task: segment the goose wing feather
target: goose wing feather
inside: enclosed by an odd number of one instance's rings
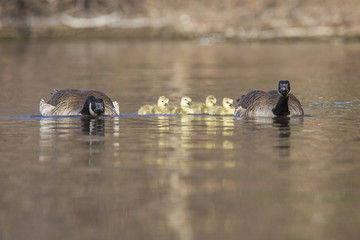
[[[242,108],[246,109],[251,108],[255,105],[254,103],[266,101],[264,102],[268,102],[271,98],[272,95],[267,93],[267,92],[259,90],[254,90],[252,91],[251,91],[245,95],[239,100],[239,104]]]
[[[107,95],[100,91],[96,90],[79,90],[75,89],[65,88],[66,89],[56,90],[52,93],[47,103],[55,107],[52,111],[53,115],[79,115],[85,101],[89,96],[94,96],[95,98],[99,98],[103,99],[105,106],[105,115],[119,115],[118,106],[114,106],[113,102]]]
[[[289,100],[288,107],[289,105],[290,114],[291,116],[296,115],[304,115],[304,112],[301,104],[299,100],[292,94],[289,95]]]
[[[239,104],[235,111],[235,115],[238,116],[244,117],[265,116],[273,116],[272,110],[276,105],[279,95],[272,92],[267,92],[259,90],[254,90],[252,91],[251,91],[245,95],[239,100]]]

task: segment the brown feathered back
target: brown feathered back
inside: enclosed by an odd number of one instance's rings
[[[239,100],[239,104],[235,111],[235,116],[246,117],[251,117],[262,116],[267,117],[267,116],[271,117],[275,116],[272,111],[276,106],[279,100],[280,96],[277,90],[267,92],[259,90],[253,90],[246,94]],[[299,101],[293,94],[289,94],[289,98],[288,105],[290,112],[290,116],[297,115],[302,115],[304,114],[303,110]]]
[[[100,91],[96,90],[80,90],[67,88],[65,89],[57,90],[52,93],[47,103],[55,107],[51,115],[78,115],[82,109],[86,100],[90,96],[94,96],[95,98],[99,98],[103,99],[105,107],[104,115],[117,115],[112,100],[104,93]]]

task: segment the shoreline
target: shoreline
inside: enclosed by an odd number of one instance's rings
[[[57,39],[61,40],[72,39],[87,39],[91,38],[95,39],[146,40],[189,40],[200,39],[205,45],[214,43],[225,42],[263,42],[294,41],[335,42],[356,42],[360,41],[360,27],[346,28],[341,26],[337,27],[327,26],[293,27],[266,29],[234,30],[234,28],[216,29],[209,28],[200,32],[189,30],[185,30],[177,24],[172,23],[163,19],[150,19],[144,18],[120,19],[110,24],[99,27],[90,26],[80,27],[73,27],[66,24],[59,18],[32,18],[26,22],[16,19],[7,19],[5,22],[0,20],[0,41],[13,40],[47,40]]]
[[[145,40],[188,40],[199,39],[205,44],[229,41],[238,42],[266,42],[289,41],[338,42],[360,41],[360,17],[356,10],[360,8],[356,0],[346,4],[339,0],[331,0],[321,3],[304,2],[300,0],[296,0],[289,2],[281,0],[266,0],[255,2],[250,0],[221,2],[217,1],[176,1],[166,4],[160,0],[140,1],[132,4],[114,0],[102,4],[95,0],[86,0],[76,1],[76,5],[59,1],[53,1],[47,5],[26,0],[20,0],[18,5],[9,0],[7,5],[0,6],[0,41],[9,40],[69,39],[77,38],[82,39],[94,38],[130,40],[134,39]]]

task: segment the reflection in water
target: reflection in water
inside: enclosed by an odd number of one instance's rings
[[[188,149],[192,147],[192,140],[191,135],[192,137],[193,127],[192,122],[194,118],[192,115],[185,115],[187,116],[182,116],[180,119],[180,129],[177,131],[180,131],[181,135],[181,147],[185,149],[185,152],[186,156],[190,156],[187,154],[189,153]]]
[[[295,117],[291,118],[285,117],[278,117],[276,118],[255,118],[251,119],[235,118],[240,127],[246,127],[252,129],[253,131],[257,130],[262,129],[276,130],[276,136],[271,137],[277,139],[277,143],[272,146],[278,151],[279,157],[290,157],[291,149],[291,126],[298,126],[303,124],[303,117]]]
[[[104,138],[100,138],[95,136],[104,136],[105,134],[105,123],[103,119],[95,118],[81,118],[83,133],[90,136],[89,139],[88,139],[84,141],[84,145],[89,147],[89,156],[91,156],[96,155],[97,151],[101,155],[105,148],[104,143],[105,145]],[[89,157],[89,165],[92,165],[92,161]]]
[[[213,171],[221,169],[237,169],[242,162],[237,158],[238,150],[233,141],[239,132],[243,132],[236,124],[240,123],[242,128],[262,129],[265,134],[270,133],[273,139],[274,129],[277,134],[275,138],[279,141],[272,146],[283,157],[289,157],[291,148],[290,140],[291,132],[291,126],[302,123],[302,119],[294,119],[282,118],[272,119],[248,120],[229,117],[197,116],[190,115],[179,117],[161,116],[149,118],[149,129],[157,132],[151,137],[157,140],[155,146],[151,145],[158,152],[156,162],[159,167],[159,174],[156,181],[167,182],[166,197],[161,210],[166,218],[168,226],[175,232],[179,239],[190,240],[195,238],[193,223],[189,220],[192,216],[191,200],[190,196],[198,187],[191,185],[187,179],[192,176],[195,169],[203,171]],[[85,118],[42,118],[40,122],[40,148],[39,161],[72,161],[80,161],[88,166],[93,166],[104,161],[106,152],[118,157],[122,150],[119,143],[119,118],[101,118],[97,119]],[[204,183],[208,191],[220,191],[220,189],[233,187],[232,182],[228,184],[215,182],[211,179],[207,179]],[[113,146],[110,152],[105,149],[110,146],[106,142],[109,135],[116,136],[110,140]],[[196,154],[207,152],[208,158],[196,160]],[[72,151],[68,153],[60,150],[72,148]],[[76,160],[73,156],[76,152]],[[251,137],[248,142],[252,142]],[[231,225],[232,221],[227,223]]]
[[[88,118],[84,117],[80,118],[71,118],[66,117],[62,118],[42,118],[40,121],[40,140],[39,147],[40,145],[39,162],[48,161],[71,161],[72,157],[72,153],[62,151],[62,149],[72,149],[83,154],[84,158],[88,164],[92,164],[94,160],[99,160],[101,155],[104,153],[106,147],[104,138],[106,126],[105,121],[111,127],[111,131],[114,136],[119,135],[119,118],[110,118],[106,120],[99,118]],[[113,146],[118,148],[120,144],[114,141]],[[83,134],[79,134],[80,131]]]
[[[93,118],[87,118],[83,117],[85,118],[81,118],[83,132],[84,134],[93,135],[104,136],[105,134],[105,123],[103,119]]]
[[[41,118],[39,130],[39,118],[9,120],[0,117],[1,192],[0,236],[6,239],[232,239],[240,236],[245,239],[315,239],[340,238],[345,235],[350,239],[359,239],[358,223],[359,177],[359,130],[359,44],[328,45],[296,44],[256,45],[228,44],[204,48],[192,43],[128,43],[92,41],[88,42],[18,43],[7,44],[0,48],[1,57],[2,100],[21,96],[21,101],[5,101],[3,108],[16,110],[10,113],[0,110],[1,115],[30,115],[38,112],[38,98],[47,95],[50,89],[71,86],[82,89],[101,88],[121,102],[122,113],[133,113],[140,106],[139,93],[144,100],[168,94],[172,103],[178,103],[178,99],[185,94],[197,101],[209,94],[236,98],[253,89],[272,89],[279,76],[295,76],[296,92],[308,114],[316,118],[251,120],[227,117],[199,116],[169,117],[165,116],[145,118],[135,117],[103,118],[96,120],[76,118]]]
[[[234,131],[234,118],[222,117],[218,118],[210,116],[202,116],[187,115],[179,117],[158,116],[157,121],[159,156],[156,163],[163,167],[164,178],[168,179],[169,184],[167,193],[168,205],[165,206],[167,219],[170,227],[176,232],[178,237],[185,240],[193,239],[193,227],[189,221],[190,217],[189,202],[188,196],[194,186],[189,186],[185,179],[192,174],[191,169],[195,166],[208,170],[220,167],[226,168],[235,167],[233,145],[231,137]],[[202,150],[220,150],[224,152],[223,158],[205,161],[200,165],[196,163],[188,160],[192,158],[191,154],[197,149]],[[219,134],[220,138],[215,137]]]
[[[170,173],[168,198],[169,204],[167,211],[167,217],[169,224],[173,229],[177,233],[180,240],[192,240],[192,228],[189,221],[188,222],[189,217],[188,202],[187,196],[189,191],[186,183],[181,179],[190,173],[188,171],[185,176],[180,172],[175,171]]]
[[[170,121],[175,117],[159,116],[157,117],[158,141],[158,145],[160,152],[159,156],[157,160],[157,164],[168,167],[163,168],[163,178],[168,179],[169,185],[167,200],[168,198],[168,205],[166,205],[166,215],[169,225],[181,240],[192,240],[192,229],[190,224],[188,221],[188,211],[187,201],[188,185],[181,179],[190,174],[189,167],[185,164],[189,154],[187,149],[179,146],[186,146],[189,139],[186,137],[189,133],[188,125],[189,127],[192,121],[187,118],[182,118],[180,129],[174,131],[181,133],[179,138],[179,134],[170,134],[175,129],[170,129]],[[168,153],[168,149],[174,150]],[[179,126],[174,126],[171,128],[176,128]]]
[[[278,142],[279,140],[279,142],[277,146],[274,147],[277,148],[279,149],[279,156],[282,157],[289,157],[290,155],[290,139],[291,131],[289,123],[290,123],[290,118],[286,117],[278,117],[273,119],[273,126],[278,128],[279,134]]]
[[[293,125],[299,125],[303,123],[303,118],[291,118],[291,119],[287,117],[278,117],[273,119],[273,126],[277,128],[278,128],[279,137],[278,140],[279,141],[278,145],[274,147],[279,149],[279,156],[282,157],[290,157],[290,152],[291,148],[290,141],[291,132],[290,123]]]
[[[164,178],[168,178],[169,184],[167,193],[168,205],[165,206],[167,219],[170,227],[176,232],[178,237],[185,240],[193,239],[193,225],[189,222],[190,216],[189,201],[188,196],[193,188],[185,179],[192,174],[191,169],[196,166],[202,169],[208,170],[215,169],[219,167],[226,168],[233,168],[237,165],[234,159],[234,145],[231,137],[234,135],[234,118],[228,117],[198,116],[188,115],[179,117],[157,116],[157,122],[158,138],[159,156],[157,160],[157,164],[164,166],[163,170]],[[209,159],[201,164],[188,160],[192,158],[191,154],[197,149],[201,151],[207,150],[222,151],[221,158]]]
[[[222,117],[206,116],[202,118],[202,124],[206,124],[206,132],[207,136],[204,148],[209,150],[218,149],[224,152],[221,160],[221,166],[227,168],[231,168],[236,166],[236,163],[234,159],[234,147],[233,140],[232,136],[234,135],[234,123],[235,119],[232,117]],[[208,163],[207,168],[210,169],[215,168],[219,166],[219,162]],[[210,135],[214,135],[218,137],[210,137]]]

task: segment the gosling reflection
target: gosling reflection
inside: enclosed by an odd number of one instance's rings
[[[197,116],[198,115],[185,115],[177,118],[166,116],[157,116],[158,146],[160,156],[156,162],[160,165],[164,164],[164,159],[163,155],[167,155],[170,148],[173,153],[180,156],[184,159],[188,158],[194,149],[219,150],[222,152],[222,156],[225,156],[231,158],[234,156],[234,149],[235,147],[233,141],[235,119],[231,117]],[[215,160],[214,165],[224,164],[227,166],[234,166],[234,161],[230,164]],[[183,160],[179,163],[183,166],[193,164],[184,160]]]
[[[167,221],[169,225],[178,236],[179,239],[189,240],[193,239],[192,225],[189,220],[189,204],[188,193],[194,188],[184,179],[192,172],[194,168],[212,169],[219,168],[235,168],[236,164],[233,140],[234,130],[234,117],[228,117],[199,116],[191,115],[184,115],[180,117],[164,116],[157,116],[154,124],[157,130],[157,155],[156,164],[160,166],[161,171],[158,177],[160,182],[166,182],[168,187],[166,198],[168,199],[162,208],[166,210]],[[203,149],[210,150],[215,153],[221,152],[218,156],[210,159],[199,159],[199,161],[192,161],[192,155],[196,149],[203,151]],[[222,160],[223,157],[230,160]]]
[[[167,192],[167,203],[163,206],[166,210],[166,216],[168,224],[179,237],[179,239],[190,240],[192,239],[192,227],[189,221],[189,212],[187,194],[189,190],[188,184],[182,178],[190,173],[190,169],[187,163],[187,159],[189,155],[188,145],[191,138],[189,137],[192,130],[191,119],[192,121],[192,116],[187,115],[175,119],[180,121],[179,124],[169,124],[174,121],[174,118],[164,116],[157,116],[158,141],[159,155],[157,159],[157,164],[163,166],[163,174],[158,175],[162,182],[168,182],[169,188]],[[172,148],[172,151],[167,150]]]
[[[181,129],[181,144],[182,148],[187,149],[193,148],[192,134],[194,129],[193,128],[192,122],[194,118],[194,116],[182,116],[181,119],[180,127]],[[186,156],[189,156],[189,152],[187,151],[185,151]]]
[[[169,145],[169,143],[168,134],[170,130],[169,123],[169,118],[165,116],[159,116],[157,117],[158,123],[158,145],[159,149],[166,149]]]
[[[234,118],[232,117],[203,117],[206,127],[206,131],[207,135],[221,135],[217,138],[207,138],[208,142],[205,146],[205,148],[210,149],[214,149],[219,147],[219,141],[223,143],[220,146],[220,148],[225,149],[234,149],[234,146],[232,141],[232,139],[227,137],[233,136],[234,132]]]

